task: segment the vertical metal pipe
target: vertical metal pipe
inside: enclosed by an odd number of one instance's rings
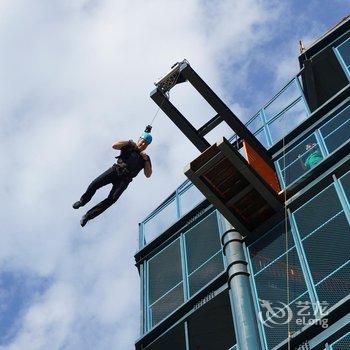
[[[241,350],[262,350],[263,348],[260,339],[258,327],[258,321],[254,306],[253,295],[251,288],[247,266],[248,264],[245,257],[243,246],[243,239],[240,233],[234,229],[230,229],[222,235],[223,251],[227,262],[228,286],[230,290],[232,307],[232,312],[238,349]]]

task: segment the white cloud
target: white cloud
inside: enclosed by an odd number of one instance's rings
[[[154,130],[155,141],[150,150],[154,166],[154,175],[151,179],[137,178],[114,206],[81,230],[78,221],[84,210],[73,211],[70,204],[79,197],[91,180],[113,163],[112,141],[137,137],[155,113],[156,107],[149,97],[152,82],[162,75],[174,61],[186,58],[220,95],[228,94],[223,85],[227,67],[232,63],[243,62],[252,49],[265,40],[278,11],[262,1],[223,1],[214,6],[211,2],[193,1],[68,1],[36,1],[15,0],[0,3],[0,46],[1,50],[0,123],[1,188],[2,208],[0,215],[2,230],[0,249],[0,265],[9,270],[18,270],[53,279],[52,286],[39,298],[34,300],[20,322],[20,331],[8,349],[105,349],[131,349],[138,334],[138,275],[132,257],[137,248],[137,223],[181,182],[183,166],[198,152],[163,114],[158,115]],[[174,100],[182,103],[182,107],[203,124],[210,111],[200,101],[189,98],[185,87],[173,92]],[[103,198],[108,190],[102,190],[91,203]],[[237,90],[244,81],[243,74],[237,77]],[[237,104],[234,110],[243,111],[245,107]]]

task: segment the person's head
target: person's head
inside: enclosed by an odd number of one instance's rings
[[[305,149],[308,150],[312,149],[315,145],[315,143],[309,143],[305,145]]]
[[[144,151],[152,141],[152,137],[150,133],[144,132],[143,133],[140,137],[137,143],[138,148],[140,151]]]

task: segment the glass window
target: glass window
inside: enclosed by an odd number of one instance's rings
[[[148,350],[186,350],[185,331],[184,326],[185,325],[181,324],[171,329],[145,348],[143,349]]]
[[[197,311],[190,316],[188,321],[189,331],[189,338],[190,350],[228,350],[236,343],[235,339],[234,328],[231,309],[228,292],[225,291],[212,299],[199,308]]]
[[[307,172],[314,167],[321,161],[323,160],[323,156],[314,134],[307,138],[280,158],[277,162],[281,171],[281,176],[283,179],[286,186],[287,186]]]
[[[151,219],[144,223],[144,233],[145,239],[147,243],[158,236],[174,223],[177,219],[177,212],[176,203],[174,198],[167,204]]]
[[[304,249],[313,280],[315,283],[319,301],[333,305],[349,294],[349,287],[348,278],[350,271],[350,226],[343,209],[334,185],[331,185],[296,211],[294,215],[297,227],[302,240],[302,244]]]
[[[289,227],[287,227],[288,239],[288,251],[286,252],[287,245],[285,221],[283,221],[266,234],[259,240],[249,247],[250,257],[254,274],[254,279],[257,291],[260,307],[260,314],[264,327],[269,348],[272,348],[287,338],[288,334],[287,319],[289,322],[291,331],[297,331],[304,325],[299,325],[296,319],[299,303],[307,303],[310,308],[310,312],[309,319],[313,318],[313,311],[299,259]]]
[[[332,344],[332,350],[346,350],[350,349],[350,332],[348,333],[336,341]]]
[[[254,133],[260,129],[263,125],[263,124],[260,113],[259,113],[248,122],[247,127],[252,133]]]
[[[184,215],[205,199],[204,195],[200,192],[196,186],[192,185],[189,186],[191,187],[186,188],[186,190],[180,194],[180,200],[181,214]]]
[[[339,53],[341,56],[344,62],[347,69],[350,70],[350,39],[347,39],[346,41],[337,48]]]
[[[301,98],[299,101],[287,110],[276,119],[269,124],[268,127],[273,143],[274,143],[281,139],[285,135],[287,134],[307,118],[308,114],[304,103]]]
[[[323,137],[329,153],[333,152],[336,149],[349,139],[350,135],[350,106],[349,106],[339,113],[324,125],[320,129],[321,133]]]
[[[208,216],[202,221],[186,232],[184,236],[187,256],[187,266],[189,277],[189,282],[190,294],[192,295],[204,286],[220,273],[224,269],[221,249],[220,236],[217,216],[216,211]]]
[[[261,130],[255,134],[255,136],[265,148],[268,148],[269,146],[266,136],[264,129]]]
[[[349,203],[350,203],[350,172],[348,172],[340,178],[340,182],[344,190],[344,191]]]
[[[293,78],[293,80],[277,97],[273,99],[273,101],[268,104],[264,109],[267,120],[270,120],[284,109],[286,108],[297,99],[301,96],[301,94],[300,90],[297,86],[295,81]]]
[[[149,291],[148,296],[150,317],[152,326],[156,324],[182,304],[184,300],[183,291],[181,258],[180,247],[180,240],[178,239],[148,261],[149,281]]]

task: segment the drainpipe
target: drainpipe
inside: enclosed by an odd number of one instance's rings
[[[243,246],[243,237],[233,228],[226,231],[222,236],[223,252],[226,258],[227,265],[228,285],[230,292],[231,302],[231,306],[238,349],[241,350],[263,350],[259,334],[258,325],[258,321],[254,306],[253,295],[249,279],[249,275],[247,267],[248,264],[245,257]]]

